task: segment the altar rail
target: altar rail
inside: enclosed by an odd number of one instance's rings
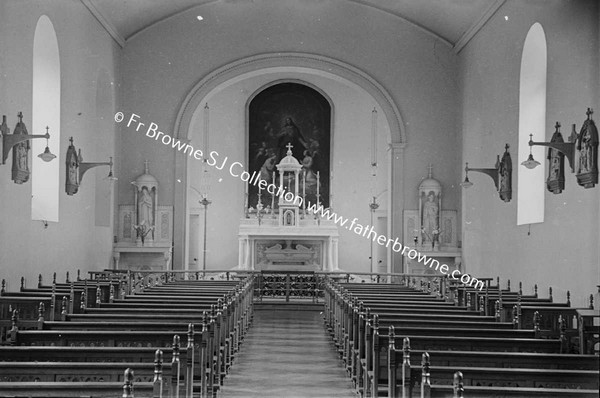
[[[309,300],[317,303],[323,296],[323,284],[326,277],[339,282],[354,283],[385,283],[416,288],[464,306],[470,296],[460,285],[449,280],[448,275],[426,274],[380,273],[305,271],[266,271],[234,270],[227,270],[183,271],[133,271],[109,270],[90,272],[90,278],[97,281],[108,280],[122,282],[123,294],[134,294],[146,288],[172,281],[181,280],[240,280],[255,274],[255,300],[274,299],[289,301],[291,299]],[[479,278],[486,284],[486,288],[490,286],[491,278]]]

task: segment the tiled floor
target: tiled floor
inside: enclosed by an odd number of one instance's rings
[[[354,398],[356,395],[336,353],[334,347],[325,330],[322,317],[318,311],[256,310],[252,327],[245,339],[238,357],[232,367],[230,373],[225,379],[220,395],[224,398],[258,397],[297,398]]]

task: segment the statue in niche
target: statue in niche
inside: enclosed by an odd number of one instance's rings
[[[508,151],[509,146],[507,143],[505,147],[505,152],[502,158],[497,167],[498,168],[499,186],[499,196],[503,201],[508,202],[512,199],[512,161],[510,155]]]
[[[140,175],[136,180],[131,183],[135,186],[135,197],[134,201],[136,206],[135,215],[137,224],[132,226],[137,236],[136,243],[143,246],[146,241],[146,236],[148,236],[148,244],[152,245],[155,238],[154,234],[156,228],[155,224],[157,215],[156,213],[157,205],[157,193],[158,183],[155,177],[149,173],[149,163],[146,159],[144,163],[144,174]]]
[[[599,140],[598,131],[593,120],[591,118],[592,111],[589,107],[586,113],[587,117],[582,126],[580,133],[577,138],[576,147],[579,154],[577,165],[576,175],[579,185],[589,188],[594,187],[598,182],[598,150]]]
[[[73,144],[73,137],[69,137],[70,144],[67,151],[66,160],[66,183],[65,190],[68,195],[73,195],[77,193],[79,185],[79,180],[78,176],[79,172],[79,158],[77,155],[76,150]]]
[[[291,226],[295,225],[294,220],[294,212],[290,210],[287,210],[284,214],[284,225],[287,226]]]
[[[564,154],[553,148],[549,148],[547,158],[549,162],[549,174],[547,180],[547,190],[556,194],[561,193],[565,186],[564,167]],[[560,131],[560,123],[557,122],[555,126],[555,131],[550,141],[552,143],[563,143],[564,141]]]
[[[439,207],[437,202],[435,193],[431,190],[428,194],[426,199],[423,204],[423,215],[422,228],[431,236],[433,235],[433,231],[439,230],[438,219],[439,221]]]
[[[138,225],[146,225],[149,227],[154,224],[153,215],[153,201],[152,197],[149,192],[147,187],[144,186],[140,192],[140,195],[138,203]]]
[[[420,241],[417,239],[421,245],[426,244],[430,244],[433,251],[439,244],[441,224],[440,226],[442,188],[440,183],[433,176],[433,164],[428,165],[428,176],[423,180],[419,186],[419,225]]]
[[[30,173],[28,165],[28,161],[30,146],[29,140],[27,140],[14,145],[12,152],[13,157],[12,166],[12,179],[15,183],[20,184],[27,182],[29,179]],[[18,115],[19,120],[14,130],[13,134],[29,134],[26,127],[22,120],[23,115],[20,111]]]

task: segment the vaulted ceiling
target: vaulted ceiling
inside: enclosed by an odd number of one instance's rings
[[[325,1],[340,2],[352,2],[366,7],[370,7],[393,15],[414,25],[439,39],[452,47],[458,52],[498,9],[507,0],[298,0],[296,1],[319,2]],[[265,0],[81,0],[103,25],[111,35],[121,46],[125,46],[126,41],[141,31],[172,16],[196,7],[220,1],[231,3],[244,2],[267,1]]]

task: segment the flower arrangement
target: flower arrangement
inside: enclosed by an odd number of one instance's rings
[[[437,242],[439,247],[439,237],[441,233],[440,229],[435,229],[431,231],[431,237],[424,228],[421,229],[422,241],[425,241],[425,237],[429,240],[431,241],[432,251],[435,247],[435,246]],[[415,241],[417,239],[416,235],[415,237]]]
[[[133,225],[133,228],[136,232],[136,236],[141,239],[141,243],[143,247],[145,240],[145,239],[148,234],[153,231],[155,227],[146,225],[146,221],[144,219],[140,225]]]

